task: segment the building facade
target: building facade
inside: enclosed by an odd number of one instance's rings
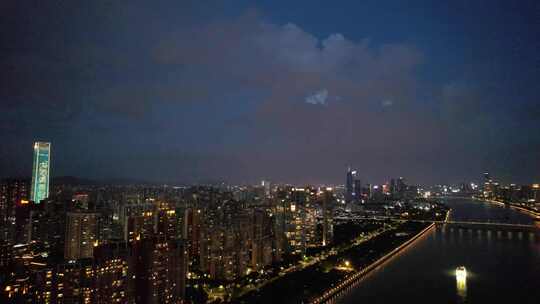
[[[51,144],[47,142],[34,142],[33,165],[32,179],[31,190],[31,200],[38,204],[49,196],[49,184],[50,162],[50,150]]]

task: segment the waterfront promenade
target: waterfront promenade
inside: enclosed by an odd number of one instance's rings
[[[352,275],[334,287],[326,291],[320,296],[312,300],[310,303],[314,304],[327,303],[332,303],[336,298],[349,291],[362,281],[362,279],[372,271],[383,265],[402,252],[414,245],[414,243],[420,239],[436,227],[435,223],[432,223],[408,240],[399,246],[378,259],[366,267]]]

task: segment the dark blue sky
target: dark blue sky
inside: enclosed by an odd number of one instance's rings
[[[398,175],[417,183],[454,182],[476,179],[486,170],[505,181],[528,182],[540,180],[540,83],[540,3],[534,1],[360,1],[134,1],[3,1],[0,5],[0,139],[0,176],[30,176],[32,141],[41,140],[52,141],[52,175],[73,175],[92,178],[128,178],[159,181],[193,181],[222,179],[233,182],[251,182],[263,179],[298,183],[341,182],[348,164],[357,168],[365,181],[381,182]]]

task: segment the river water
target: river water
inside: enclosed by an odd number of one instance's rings
[[[344,304],[361,303],[501,303],[540,303],[540,242],[539,233],[500,232],[481,230],[466,230],[455,228],[441,227],[436,229],[408,249],[372,273],[354,290],[337,301]],[[534,223],[530,217],[515,210],[499,206],[466,199],[449,199],[445,202],[452,208],[451,219],[456,221],[479,220],[496,222],[530,224]],[[466,280],[456,280],[455,267],[464,265],[467,270]]]

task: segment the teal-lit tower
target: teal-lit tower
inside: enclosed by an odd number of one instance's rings
[[[51,144],[48,142],[34,142],[33,165],[32,179],[31,192],[31,199],[38,205],[42,200],[47,198],[49,194],[49,183],[50,161],[50,150]]]

